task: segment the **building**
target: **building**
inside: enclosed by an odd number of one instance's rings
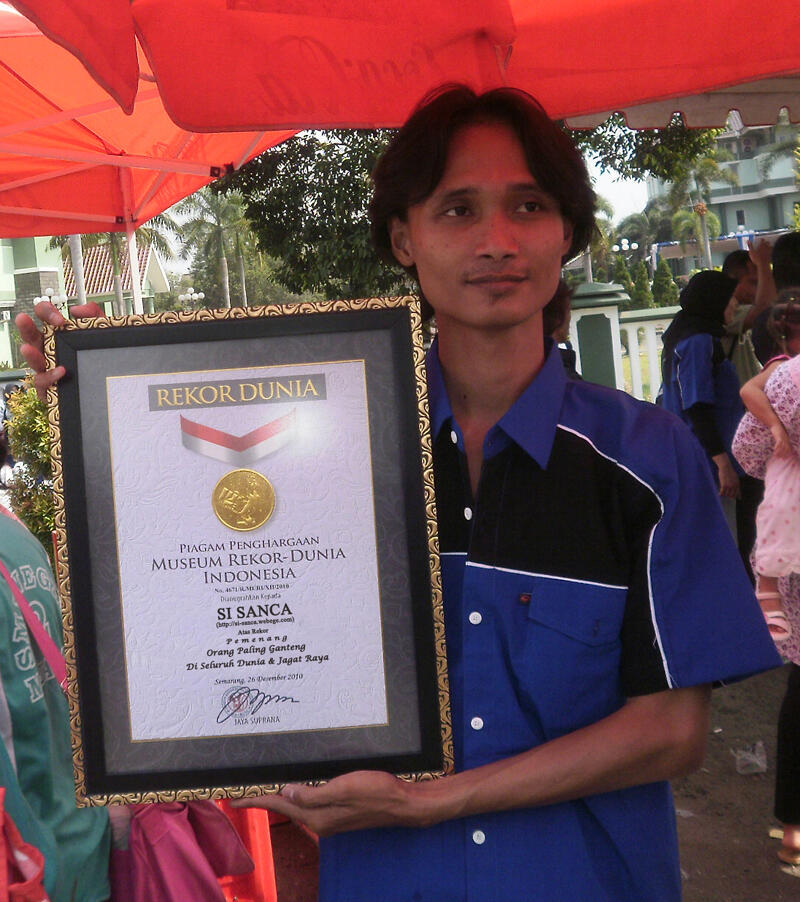
[[[45,295],[50,289],[54,295],[65,295],[71,305],[77,299],[70,259],[64,262],[60,249],[49,247],[51,239],[47,237],[30,238],[0,239],[0,369],[12,367],[20,361],[15,349],[13,320],[19,312],[33,313],[35,298]],[[84,254],[85,283],[87,300],[99,302],[110,314],[114,294],[113,271],[108,250],[104,245],[86,250]],[[154,250],[148,245],[140,243],[138,247],[140,271],[143,275],[142,293],[145,310],[151,310],[155,294],[169,291],[169,283],[162,264]],[[130,312],[131,306],[131,281],[127,255],[121,260],[123,297]]]
[[[732,185],[714,181],[708,202],[709,210],[719,218],[721,236],[710,235],[714,265],[720,266],[726,254],[740,246],[746,247],[746,238],[762,234],[772,241],[785,230],[794,228],[794,206],[800,202],[800,188],[797,181],[797,162],[793,152],[799,129],[785,121],[772,126],[744,126],[739,114],[733,110],[729,117],[726,129],[718,138],[718,146],[732,158],[719,164],[737,175],[738,184]],[[699,248],[690,244],[684,250],[676,243],[658,246],[658,254],[667,258],[685,258],[684,271],[704,266]],[[648,199],[652,200],[666,196],[668,185],[660,180],[647,178]]]

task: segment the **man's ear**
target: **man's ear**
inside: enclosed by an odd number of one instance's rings
[[[573,224],[565,218],[563,218],[564,234],[564,243],[562,256],[568,254],[572,243],[574,230]]]
[[[407,222],[402,220],[398,216],[393,216],[390,220],[388,225],[392,251],[396,259],[402,266],[407,268],[414,265],[414,259],[411,247],[410,236]]]

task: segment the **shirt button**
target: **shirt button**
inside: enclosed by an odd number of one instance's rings
[[[472,519],[472,515],[473,513],[471,508],[467,506],[464,510],[464,515],[466,520],[468,521]]]
[[[472,835],[473,842],[477,845],[481,845],[485,843],[486,837],[484,832],[480,830],[475,830]]]
[[[482,621],[482,617],[481,613],[477,611],[474,611],[469,614],[469,622],[474,625],[479,625]]]
[[[471,719],[470,723],[472,728],[477,731],[482,729],[484,725],[484,722],[482,718],[476,716]]]
[[[450,437],[453,444],[457,444],[458,440],[458,438],[457,434],[455,430],[451,430]]]

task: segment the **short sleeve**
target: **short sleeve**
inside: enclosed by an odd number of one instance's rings
[[[678,344],[675,350],[676,366],[676,373],[680,394],[682,409],[687,410],[697,403],[715,404],[715,397],[713,367],[713,338],[705,333],[692,335]]]
[[[658,500],[660,514],[644,540],[638,542],[633,560],[626,619],[630,626],[623,630],[622,680],[628,696],[707,683],[735,681],[781,664],[765,624],[750,582],[729,529],[703,451],[682,423],[671,417],[665,423],[652,419],[639,451],[648,456],[648,464],[637,471]]]

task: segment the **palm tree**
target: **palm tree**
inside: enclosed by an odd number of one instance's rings
[[[96,246],[107,246],[112,266],[112,275],[115,298],[113,304],[114,315],[123,315],[127,312],[122,288],[121,263],[125,250],[125,234],[121,232],[109,232],[107,233],[88,233],[80,236],[80,245],[83,251]],[[144,243],[151,246],[165,259],[173,258],[173,249],[169,238],[178,232],[178,226],[168,213],[160,213],[135,231]],[[53,236],[49,243],[49,248],[61,248],[63,253],[69,251],[72,257],[73,271],[77,273],[77,269],[74,250],[70,243],[70,239],[76,236]]]
[[[698,248],[702,248],[705,256],[707,268],[712,268],[710,257],[710,245],[708,236],[712,232],[718,235],[721,228],[720,222],[717,216],[708,210],[704,202],[700,202],[691,209],[680,209],[672,216],[672,227],[676,239],[684,250],[689,242],[695,242]]]
[[[732,158],[729,153],[718,148],[695,160],[691,165],[682,168],[672,183],[668,193],[668,201],[673,211],[673,229],[677,238],[679,229],[676,225],[676,217],[679,212],[688,213],[692,212],[696,217],[699,228],[699,243],[702,247],[707,269],[713,268],[709,236],[709,228],[713,224],[717,235],[720,228],[719,220],[714,217],[715,222],[709,220],[708,204],[711,196],[711,187],[713,182],[723,182],[730,185],[738,185],[738,178],[734,172],[720,164]],[[688,220],[684,215],[677,223],[685,235]]]
[[[609,200],[597,194],[595,205],[595,227],[589,249],[589,266],[596,264],[599,271],[606,273],[606,281],[610,280],[609,271],[611,260],[611,250],[613,228],[612,221],[614,212]]]
[[[180,236],[184,243],[182,255],[185,259],[199,254],[216,259],[223,291],[224,307],[231,307],[228,259],[232,242],[236,247],[242,279],[244,301],[246,305],[246,289],[244,285],[244,269],[241,251],[241,237],[237,242],[237,237],[246,232],[243,195],[236,191],[225,193],[215,192],[206,187],[184,199],[175,207],[177,218],[185,217],[180,226]]]

